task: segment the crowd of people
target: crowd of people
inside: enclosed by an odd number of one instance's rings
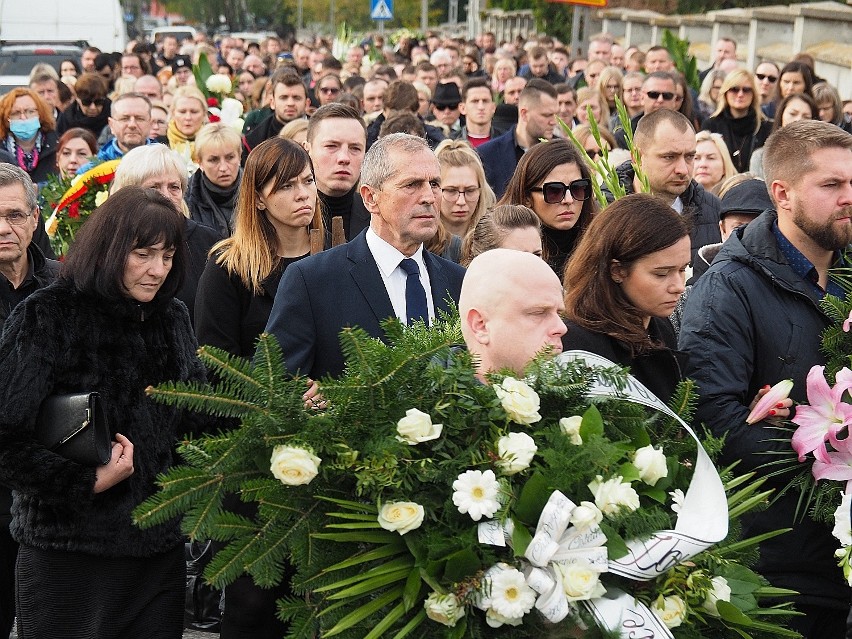
[[[735,41],[721,38],[698,91],[691,88],[664,47],[624,48],[607,34],[594,35],[580,57],[549,36],[501,43],[489,32],[469,42],[430,34],[389,47],[380,35],[353,46],[338,60],[325,40],[293,42],[272,36],[257,44],[225,36],[214,45],[201,33],[194,42],[131,43],[121,54],[86,48],[81,58],[33,68],[29,84],[0,97],[0,406],[0,637],[8,635],[16,615],[19,639],[140,637],[179,638],[183,619],[183,543],[177,523],[142,531],[133,526],[130,511],[156,490],[154,478],[173,463],[179,436],[231,426],[156,404],[143,393],[148,385],[206,379],[195,348],[205,343],[249,359],[262,331],[278,338],[289,371],[306,377],[305,410],[323,410],[322,378],[341,375],[345,365],[338,334],[349,325],[383,339],[385,319],[428,322],[458,307],[465,341],[486,384],[489,372],[506,369],[518,372],[543,348],[591,350],[625,367],[665,402],[686,377],[698,382],[697,421],[725,440],[722,462],[741,460],[738,472],[762,471],[763,451],[784,449],[774,428],[804,396],[808,369],[824,362],[819,335],[830,322],[818,304],[826,294],[846,295],[829,275],[852,240],[852,104],[815,73],[814,60],[804,53],[789,61],[761,61],[753,71],[739,64]],[[763,542],[758,568],[773,584],[798,591],[792,627],[811,639],[844,638],[851,592],[835,562],[830,528],[795,516],[796,497],[790,493],[745,521],[746,536],[792,526],[792,532]],[[34,435],[39,407],[54,394],[99,392],[114,436],[111,460],[101,468],[84,467],[47,449]],[[47,238],[37,192],[51,174],[67,180],[109,160],[120,160],[106,201],[90,215],[59,264]],[[281,637],[286,627],[275,616],[275,600],[288,592],[288,583],[265,591],[244,577],[225,589],[221,639]],[[213,116],[191,69],[204,56],[217,74],[227,75],[246,113],[239,129]],[[793,378],[792,400],[781,401],[765,421],[746,426],[748,409],[773,383]],[[225,503],[235,512],[251,517],[252,509],[234,495]],[[615,168],[615,180],[604,181],[604,155]],[[626,106],[629,123],[617,118],[617,98]],[[593,195],[598,185],[610,204],[602,208]],[[642,159],[631,163],[629,139]]]

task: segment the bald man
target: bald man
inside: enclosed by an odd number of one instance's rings
[[[560,314],[564,311],[562,284],[547,263],[534,254],[508,249],[493,249],[478,256],[471,262],[464,277],[459,300],[462,331],[468,350],[474,355],[477,363],[477,375],[484,383],[486,373],[508,368],[521,376],[527,364],[544,348],[551,347],[554,354],[562,352],[561,338],[566,332],[566,326]]]

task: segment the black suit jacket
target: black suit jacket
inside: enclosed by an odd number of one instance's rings
[[[516,152],[515,125],[503,134],[483,144],[476,149],[482,161],[487,181],[492,188],[496,196],[499,200],[505,192],[517,166],[518,162]]]
[[[315,380],[326,375],[338,376],[345,369],[339,338],[342,328],[358,326],[374,337],[384,338],[381,322],[395,314],[377,264],[368,247],[365,230],[348,243],[304,259],[289,266],[280,282],[266,330],[277,338],[282,348],[287,369],[292,373],[306,375]],[[449,311],[451,302],[457,304],[464,272],[461,266],[424,251],[424,260],[428,269],[435,309]]]

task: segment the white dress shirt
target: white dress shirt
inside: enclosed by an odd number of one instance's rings
[[[406,258],[401,252],[376,234],[371,227],[367,229],[366,240],[368,247],[378,266],[383,282],[388,293],[395,313],[403,324],[407,323],[406,290],[407,274],[400,266],[401,261]],[[425,291],[430,323],[435,319],[434,303],[432,298],[429,274],[423,258],[423,248],[422,244],[411,258],[418,264],[420,281]]]

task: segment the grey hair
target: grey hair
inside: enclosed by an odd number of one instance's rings
[[[188,177],[187,166],[179,154],[163,144],[149,144],[132,149],[123,156],[115,172],[115,176],[109,192],[113,194],[125,186],[140,185],[150,178],[167,173],[174,173],[180,180],[182,191],[186,194],[188,183]],[[189,218],[189,211],[184,201],[182,213]]]
[[[23,186],[26,198],[27,212],[31,212],[38,207],[37,189],[29,175],[19,167],[8,163],[0,163],[0,187],[4,187],[16,184]]]
[[[394,151],[407,155],[413,155],[425,150],[431,153],[431,149],[426,141],[422,138],[404,133],[394,133],[378,139],[370,148],[365,156],[361,173],[361,183],[379,189],[383,186],[384,182],[393,177],[399,167],[392,162],[390,155]]]

